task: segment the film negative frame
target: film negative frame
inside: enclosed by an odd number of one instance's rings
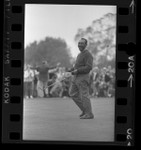
[[[115,133],[114,142],[75,142],[65,142],[66,144],[84,144],[101,145],[130,146],[134,146],[135,134],[135,95],[135,64],[136,28],[136,1],[134,0],[95,0],[94,2],[86,1],[73,3],[68,1],[67,4],[81,4],[94,5],[117,5],[117,16],[116,45],[116,80],[115,109]],[[3,90],[2,113],[2,143],[35,143],[35,141],[22,141],[22,133],[23,105],[23,75],[24,53],[24,10],[25,4],[62,4],[66,4],[66,3],[49,0],[4,0],[4,17],[3,52]],[[53,142],[47,141],[36,141],[36,143],[56,143],[60,144],[64,142],[52,141]]]

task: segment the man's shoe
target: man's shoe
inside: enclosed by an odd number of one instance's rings
[[[85,115],[85,113],[83,112],[78,116],[81,117]]]
[[[90,114],[86,114],[83,116],[79,118],[82,119],[93,119],[94,117],[94,115],[93,114],[89,115]]]

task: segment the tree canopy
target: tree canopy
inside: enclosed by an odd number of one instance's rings
[[[75,42],[78,43],[79,39],[83,37],[87,39],[88,39],[88,47],[87,47],[92,54],[94,59],[94,66],[104,67],[105,66],[112,65],[110,66],[115,67],[115,63],[116,35],[116,14],[108,13],[103,16],[103,17],[93,21],[90,26],[84,29],[79,29],[74,37]],[[41,63],[43,59],[48,61],[50,65],[56,65],[59,61],[61,64],[61,66],[67,67],[71,67],[75,60],[71,55],[70,50],[70,49],[64,39],[59,38],[47,37],[45,39],[39,42],[34,41],[34,42],[29,45],[25,48],[25,63],[33,65],[37,65]]]
[[[75,42],[79,42],[77,41],[82,37],[86,37],[84,38],[88,39],[88,47],[87,47],[92,54],[94,58],[94,65],[102,67],[110,65],[113,67],[115,66],[115,56],[116,38],[116,15],[111,13],[107,13],[109,14],[105,14],[103,17],[93,21],[92,24],[85,29],[78,29],[77,33],[75,36]]]
[[[59,38],[46,37],[45,40],[43,40],[38,43],[35,41],[26,47],[25,52],[25,63],[33,65],[37,65],[41,63],[43,60],[47,60],[48,61],[50,65],[56,65],[59,61],[61,64],[61,66],[68,67],[70,67],[71,63],[70,64],[71,56],[70,49],[68,48],[66,43],[63,39]]]

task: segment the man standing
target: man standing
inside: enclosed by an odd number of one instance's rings
[[[44,97],[48,97],[48,85],[49,75],[48,71],[51,69],[58,68],[60,64],[58,62],[57,66],[53,67],[51,67],[49,66],[47,61],[42,61],[42,65],[37,67],[32,68],[32,69],[36,69],[39,73],[38,78],[38,86],[42,88],[44,96]]]
[[[31,98],[32,100],[33,96],[33,86],[34,74],[32,70],[31,70],[29,65],[27,65],[24,71],[24,83],[25,97],[27,99]]]
[[[69,94],[80,109],[82,112],[81,116],[80,114],[80,119],[93,119],[94,117],[93,113],[92,112],[91,101],[90,103],[89,92],[90,78],[89,74],[92,69],[93,63],[93,58],[91,54],[86,48],[87,44],[87,40],[85,38],[81,38],[79,42],[78,43],[78,47],[80,51],[80,52],[77,57],[76,62],[74,66],[70,71],[72,72],[73,77],[70,89]]]

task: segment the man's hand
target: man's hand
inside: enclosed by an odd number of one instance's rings
[[[73,72],[72,70],[72,75],[76,75],[77,74],[77,70],[76,68]]]
[[[73,68],[69,68],[68,70],[67,68],[67,72],[72,72],[73,70]]]
[[[70,72],[66,72],[64,75],[65,78],[70,77],[72,74]]]

